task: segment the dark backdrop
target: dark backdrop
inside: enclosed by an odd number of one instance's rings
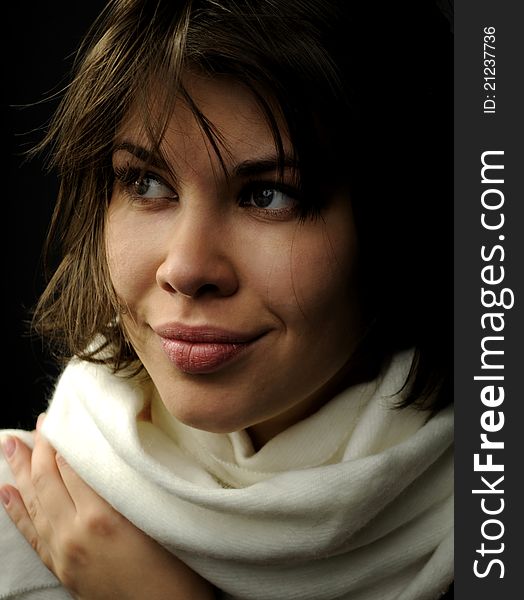
[[[7,170],[7,186],[3,186],[2,286],[4,327],[3,358],[4,385],[0,401],[0,428],[14,427],[33,428],[35,418],[45,407],[56,371],[52,363],[43,352],[39,340],[30,338],[27,324],[31,309],[43,286],[41,248],[49,220],[57,187],[55,176],[44,173],[43,159],[24,160],[23,152],[42,137],[41,130],[57,105],[57,100],[43,101],[63,86],[71,68],[75,51],[84,33],[105,4],[104,0],[90,0],[86,2],[63,3],[55,0],[50,2],[16,2],[9,5],[8,16],[4,14],[2,64],[2,109],[4,124],[4,175]]]

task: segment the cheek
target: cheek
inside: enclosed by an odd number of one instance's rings
[[[355,276],[357,255],[356,232],[350,227],[342,227],[328,223],[318,223],[318,228],[304,231],[302,235],[297,235],[291,257],[291,283],[296,304],[306,321],[322,320],[327,321],[332,317],[349,319],[352,313],[357,317]]]
[[[154,251],[146,233],[142,232],[126,220],[118,218],[118,214],[110,212],[106,230],[105,240],[108,264],[112,284],[119,299],[131,308],[143,291],[155,278],[156,269]]]

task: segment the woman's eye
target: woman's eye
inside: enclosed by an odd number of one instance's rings
[[[144,200],[166,199],[171,200],[177,199],[178,197],[171,187],[164,183],[161,178],[151,173],[142,174],[138,169],[129,168],[123,169],[115,169],[115,177],[121,184],[125,190],[133,199]]]
[[[139,178],[130,185],[130,191],[132,195],[144,199],[171,198],[173,199],[177,197],[171,188],[155,177],[148,175]]]
[[[295,197],[283,190],[275,187],[264,186],[253,188],[245,193],[241,203],[245,206],[251,206],[260,209],[264,209],[277,211],[294,209],[297,203]]]

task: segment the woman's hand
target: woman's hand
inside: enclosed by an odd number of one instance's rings
[[[39,417],[33,451],[17,438],[10,438],[3,441],[3,450],[15,477],[18,489],[8,485],[3,486],[0,491],[7,512],[21,533],[36,551],[44,563],[77,600],[104,600],[112,598],[123,600],[147,599],[152,600],[207,600],[215,597],[212,586],[187,566],[117,512],[76,475],[72,469],[39,433]],[[156,510],[153,506],[143,510]]]

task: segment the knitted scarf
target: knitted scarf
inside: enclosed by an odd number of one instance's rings
[[[453,413],[450,407],[430,418],[423,410],[393,408],[401,398],[399,392],[410,366],[412,353],[403,353],[395,357],[376,381],[349,388],[310,417],[285,430],[255,453],[246,431],[224,434],[200,431],[180,423],[166,411],[150,382],[113,375],[106,367],[73,360],[60,377],[42,431],[80,476],[117,510],[222,590],[225,598],[260,600],[394,600],[436,600],[453,579],[452,466]],[[152,419],[141,420],[140,413],[149,404]]]

